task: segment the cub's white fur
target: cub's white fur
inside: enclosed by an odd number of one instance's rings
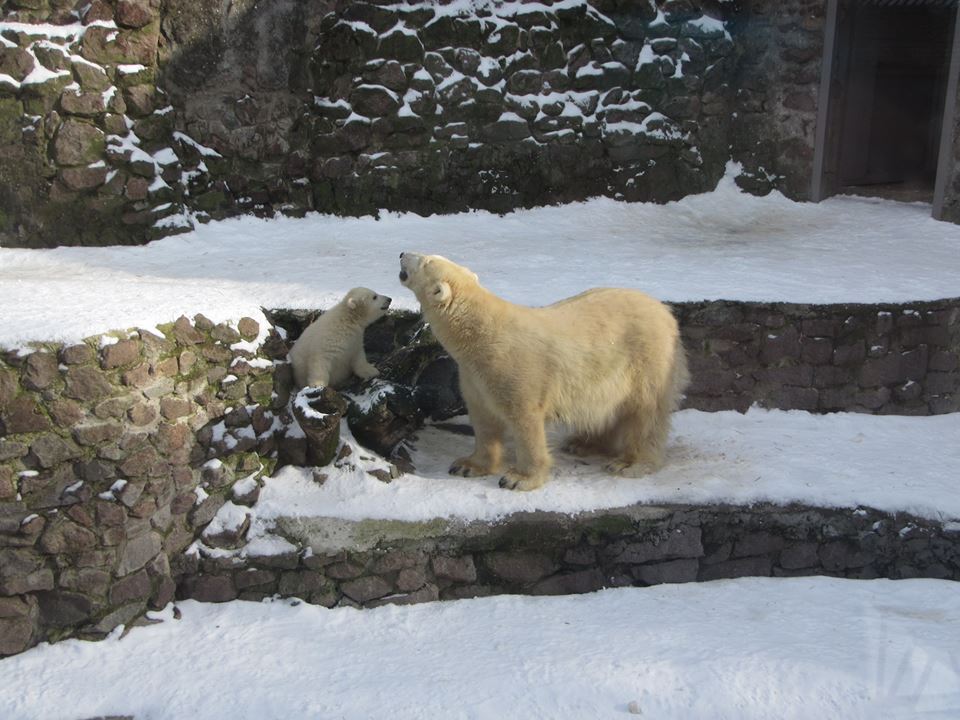
[[[613,458],[607,467],[614,472],[631,475],[661,467],[672,414],[688,382],[688,370],[676,320],[667,306],[642,292],[624,289],[594,289],[545,307],[526,307],[509,303],[481,287],[475,274],[443,257],[402,253],[400,281],[415,293],[435,335],[458,364],[461,388],[475,433],[476,443],[474,454],[454,461],[450,472],[466,476],[504,472],[504,441],[508,433],[516,442],[516,461],[502,476],[500,486],[528,491],[544,484],[552,461],[545,441],[545,423],[554,421],[574,431],[565,449],[576,454],[605,454]]]
[[[367,361],[363,345],[363,334],[365,328],[384,314],[391,303],[391,298],[378,294],[367,288],[358,287],[350,290],[342,301],[324,313],[305,330],[295,343],[289,354],[296,383],[301,387],[336,386],[348,380],[352,373],[364,379],[375,377],[380,373]]]

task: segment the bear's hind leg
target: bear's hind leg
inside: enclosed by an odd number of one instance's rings
[[[670,426],[670,411],[659,403],[653,407],[645,407],[639,404],[628,408],[623,412],[615,425],[619,451],[616,457],[605,466],[608,471],[614,474],[629,476],[638,476],[658,471],[663,466],[667,438]]]
[[[506,489],[527,491],[537,489],[546,483],[551,465],[551,458],[546,444],[545,417],[543,413],[530,412],[526,414],[519,413],[512,419],[511,424],[516,442],[517,462],[500,480],[499,486]]]
[[[561,446],[561,451],[565,453],[579,457],[584,457],[610,454],[610,448],[608,438],[602,435],[593,433],[578,433],[567,438]]]

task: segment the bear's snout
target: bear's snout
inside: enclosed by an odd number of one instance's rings
[[[392,298],[386,297],[384,297],[384,302],[381,308],[382,310],[386,311],[389,307],[392,301]]]
[[[399,278],[401,282],[405,282],[407,280],[408,276],[407,272],[404,270],[402,268],[399,274]]]

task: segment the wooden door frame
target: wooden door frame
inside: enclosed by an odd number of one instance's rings
[[[945,99],[937,166],[932,215],[936,220],[942,220],[947,185],[955,165],[952,161],[955,138],[956,108],[958,90],[958,82],[960,82],[960,7],[957,7],[954,26],[950,62]]]
[[[829,189],[825,186],[824,177],[828,139],[828,123],[830,119],[830,105],[835,56],[837,50],[838,10],[841,0],[827,0],[827,7],[816,124],[813,167],[810,190],[811,201],[818,202],[829,196]],[[939,145],[938,159],[933,201],[932,216],[937,219],[942,219],[946,190],[954,165],[952,161],[956,118],[956,108],[960,78],[960,5],[956,9],[950,53],[950,61]]]

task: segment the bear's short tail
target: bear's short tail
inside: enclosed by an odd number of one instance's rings
[[[673,410],[678,410],[684,397],[684,393],[689,386],[691,381],[689,370],[687,356],[682,339],[678,334],[675,343],[674,359],[671,380],[672,390],[671,394],[672,398]]]

